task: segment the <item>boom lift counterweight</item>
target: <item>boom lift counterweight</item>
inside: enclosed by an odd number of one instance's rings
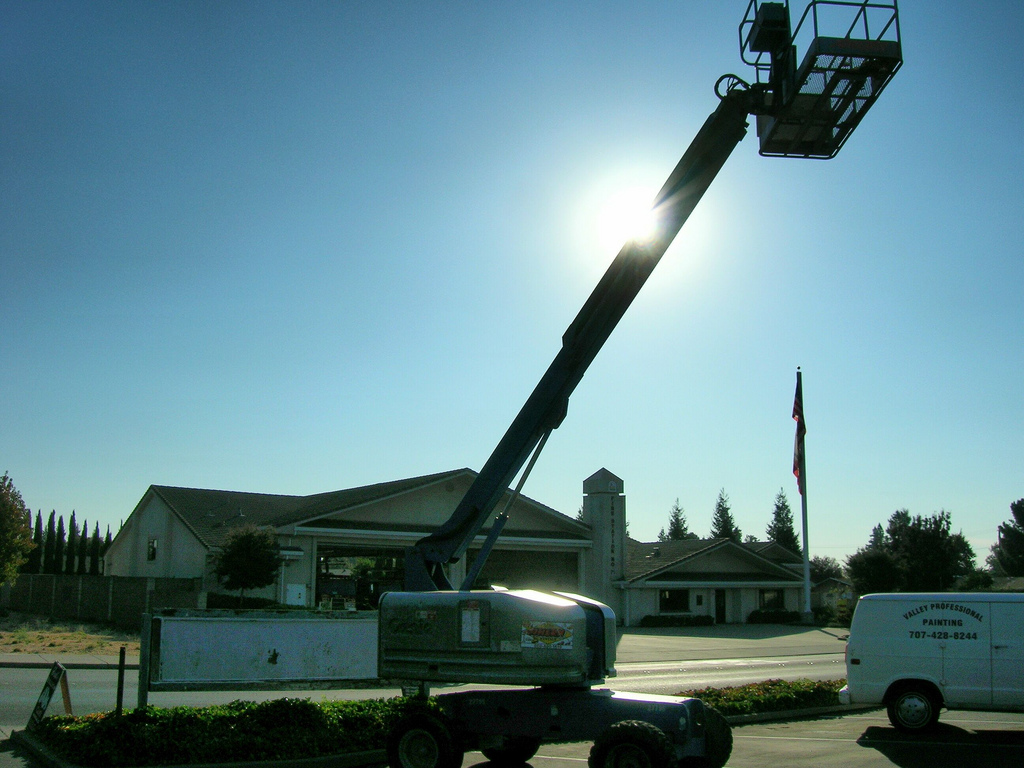
[[[620,693],[596,687],[615,674],[615,616],[608,606],[577,594],[472,589],[472,584],[506,518],[500,514],[459,590],[453,588],[443,567],[461,558],[525,464],[514,499],[548,437],[566,417],[568,401],[585,372],[745,133],[748,115],[756,115],[761,155],[833,158],[902,63],[896,2],[812,0],[792,33],[788,2],[750,2],[739,30],[742,59],[756,69],[753,85],[731,74],[720,78],[715,88],[720,100],[654,200],[655,232],[649,239],[627,241],[563,336],[561,348],[449,519],[405,553],[405,591],[384,594],[379,602],[379,677],[418,682],[424,694],[428,682],[482,683],[534,686],[528,689],[453,693],[437,697],[438,709],[423,708],[395,726],[387,741],[391,768],[458,768],[465,749],[479,749],[497,765],[518,765],[531,757],[542,742],[595,740],[590,767],[692,765],[720,768],[730,756],[732,736],[722,716],[695,699]],[[835,38],[819,34],[819,7],[850,12],[849,25]],[[809,37],[805,59],[796,66],[797,41]]]

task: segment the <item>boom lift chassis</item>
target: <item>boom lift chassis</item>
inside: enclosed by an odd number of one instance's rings
[[[746,131],[748,114],[756,116],[761,155],[828,159],[833,158],[902,63],[897,0],[812,0],[792,32],[789,3],[750,1],[739,31],[741,58],[756,70],[754,84],[726,74],[714,86],[721,103],[710,115],[655,198],[656,232],[652,238],[627,241],[563,336],[561,349],[455,510],[443,526],[406,551],[405,591],[383,595],[380,604],[379,676],[412,681],[420,695],[387,738],[391,768],[459,768],[465,749],[478,749],[497,766],[519,765],[532,757],[542,742],[594,741],[589,762],[591,768],[693,765],[720,768],[728,760],[732,742],[730,727],[717,712],[696,699],[615,692],[598,686],[614,674],[615,617],[607,606],[576,594],[471,589],[508,513],[498,514],[481,550],[458,590],[449,582],[443,566],[460,559],[528,460],[512,499],[516,498],[548,436],[565,418],[569,398],[584,373]],[[428,682],[521,685],[519,689],[468,691],[427,698]],[[818,19],[826,13],[847,15],[837,37],[822,36]],[[797,66],[797,44],[808,40],[803,61]]]

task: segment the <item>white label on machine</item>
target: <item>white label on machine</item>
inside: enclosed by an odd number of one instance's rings
[[[573,649],[573,633],[572,624],[567,622],[527,622],[522,625],[521,648],[564,649]]]
[[[480,642],[480,605],[476,600],[462,603],[461,638],[462,643],[476,643]]]

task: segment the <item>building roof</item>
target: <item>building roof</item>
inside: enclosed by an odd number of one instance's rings
[[[246,523],[261,526],[282,527],[316,520],[324,516],[417,490],[464,475],[474,478],[477,474],[467,468],[305,496],[279,495],[152,485],[138,506],[143,506],[152,494],[160,498],[206,547],[220,546],[233,528]],[[582,524],[525,496],[520,496],[521,500],[578,526]],[[404,524],[395,528],[417,531],[417,527]],[[365,524],[351,523],[346,526],[365,527]],[[551,537],[556,534],[549,532],[545,536]]]
[[[751,545],[738,544],[728,539],[694,539],[645,543],[628,538],[627,545],[626,581],[631,582],[649,580],[683,565],[691,565],[695,561],[724,550],[730,550],[751,560],[752,569],[751,573],[722,573],[708,569],[700,574],[705,578],[718,581],[733,580],[764,579],[770,575],[773,580],[796,580],[797,576],[782,564],[760,553]],[[763,548],[772,542],[755,542]]]

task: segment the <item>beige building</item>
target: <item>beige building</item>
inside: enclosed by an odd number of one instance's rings
[[[212,571],[215,555],[232,529],[246,522],[275,529],[284,563],[276,584],[254,595],[286,604],[311,607],[330,601],[333,607],[373,609],[381,592],[402,588],[404,551],[446,521],[477,474],[465,469],[308,496],[291,496],[157,486],[149,487],[104,556],[108,575],[200,578],[206,591],[220,591]],[[604,469],[585,479],[582,522],[522,495],[513,504],[509,519],[476,584],[579,592],[608,603],[622,622],[634,626],[646,615],[712,616],[718,622],[742,622],[756,608],[775,607],[798,610],[800,594],[799,558],[769,542],[739,545],[723,539],[643,544],[626,535],[626,502],[622,480]],[[463,560],[449,566],[449,579],[459,585],[488,532],[483,529]]]

